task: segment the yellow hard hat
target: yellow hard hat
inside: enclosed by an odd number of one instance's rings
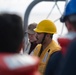
[[[35,32],[42,33],[48,33],[53,34],[57,32],[57,30],[55,24],[50,20],[42,20],[37,26],[34,30]]]

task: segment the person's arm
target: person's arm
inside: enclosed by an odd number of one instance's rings
[[[56,51],[58,52],[53,53],[50,57],[46,67],[44,75],[54,75],[54,71],[55,72],[61,58],[61,51]]]
[[[76,75],[76,40],[74,40],[69,46],[67,52],[67,53],[64,59],[64,62],[61,63],[61,68],[58,74],[55,75]]]

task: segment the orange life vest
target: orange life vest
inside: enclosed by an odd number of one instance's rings
[[[37,57],[26,55],[12,54],[0,54],[0,75],[39,75],[38,69],[39,59]]]
[[[58,38],[58,42],[62,48],[62,50],[61,50],[63,55],[65,55],[67,51],[67,48],[72,40],[74,40],[75,37],[76,39],[76,33],[72,32],[70,32],[64,36]]]

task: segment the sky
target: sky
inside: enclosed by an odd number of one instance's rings
[[[61,13],[62,14],[64,10],[65,2],[61,1],[63,2],[57,2],[57,4],[60,10],[60,13],[58,10],[56,6],[55,7],[50,15],[48,14],[50,13],[53,6],[54,6],[55,2],[50,2],[52,1],[48,2],[43,2],[45,1],[41,2],[36,5],[35,5],[31,11],[30,15],[29,16],[29,21],[28,25],[31,23],[35,22],[38,23],[42,20],[44,19],[48,19],[52,20],[55,24],[57,28],[57,35],[56,33],[54,39],[56,40],[57,37],[61,35],[65,35],[63,34],[67,33],[67,30],[64,24],[63,24],[58,20],[57,19],[61,17]],[[0,0],[0,12],[6,12],[4,11],[9,12],[10,12],[19,14],[22,18],[24,21],[24,15],[26,11],[26,10],[29,5],[33,0]],[[55,21],[56,20],[58,21]]]

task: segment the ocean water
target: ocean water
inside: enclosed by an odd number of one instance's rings
[[[67,33],[67,30],[64,24],[59,21],[59,19],[61,16],[64,10],[65,4],[65,2],[61,1],[62,2],[57,2],[57,6],[56,7],[55,2],[43,2],[45,1],[41,2],[34,6],[30,13],[29,18],[28,26],[31,22],[32,24],[34,22],[38,23],[42,20],[44,19],[48,19],[52,20],[55,24],[57,28],[57,34],[55,34],[53,39],[57,41],[57,39],[58,37],[63,35]],[[15,13],[19,14],[22,18],[24,21],[24,15],[26,11],[26,10],[29,5],[33,0],[0,0],[0,12],[8,12]],[[52,9],[53,7],[53,11]]]

